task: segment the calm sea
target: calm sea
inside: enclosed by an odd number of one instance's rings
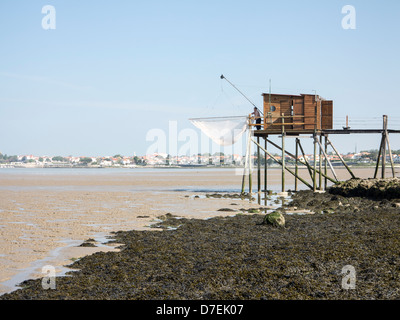
[[[147,175],[152,176],[164,176],[187,173],[195,176],[196,173],[211,174],[226,173],[234,175],[242,175],[242,168],[198,168],[194,167],[176,168],[152,168],[141,167],[137,168],[0,168],[0,178],[15,175],[33,176],[43,177],[56,175],[61,177],[76,176],[117,177],[131,177],[135,180],[135,177]],[[191,185],[190,182],[186,185],[172,186],[129,186],[129,190],[124,186],[111,185],[109,186],[101,185],[103,186],[42,186],[0,186],[0,190],[4,189],[11,190],[72,190],[105,191],[177,191],[200,192],[218,192],[241,193],[241,183],[229,185],[224,183],[213,185],[203,186]],[[276,192],[280,192],[280,170],[269,170],[270,175],[268,189]],[[257,187],[255,177],[253,179],[253,192]],[[288,183],[285,187],[294,190],[294,185]],[[246,179],[246,193],[248,190],[247,177]],[[304,187],[300,185],[300,190]]]

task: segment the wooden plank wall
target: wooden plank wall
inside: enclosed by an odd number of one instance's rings
[[[321,105],[322,111],[321,109],[322,115],[322,123],[321,128],[324,129],[333,129],[333,101],[324,100],[323,102],[322,100],[322,107]]]
[[[283,113],[285,117],[291,116],[291,112],[292,100],[291,98],[287,98],[285,99],[281,99],[280,104],[281,108],[280,109],[281,116]],[[284,118],[284,122],[287,123],[293,123],[293,122],[292,118]],[[292,125],[285,125],[285,130],[292,129]],[[282,122],[281,120],[280,122]]]
[[[297,99],[293,99],[293,115],[297,116],[296,115],[300,116],[304,115],[304,108],[303,99],[301,98],[295,98]],[[304,123],[304,118],[300,118],[294,117],[293,119],[293,123]],[[295,125],[294,124],[293,129],[304,129],[304,125],[300,124],[299,125]]]
[[[273,118],[272,121],[274,123],[281,123],[281,119],[276,119],[276,117],[280,116],[280,111],[281,109],[280,104],[280,100],[275,97],[276,98],[271,97],[271,106],[275,106],[276,107],[276,111],[275,112],[271,112]],[[270,112],[269,105],[269,101],[267,100],[266,102],[264,99],[264,116],[267,117],[269,112]],[[267,119],[267,126],[270,120]]]
[[[316,101],[315,106],[316,104],[316,119],[317,127],[315,128],[320,129],[321,129],[321,107],[322,101]]]
[[[315,105],[315,96],[313,95],[303,95],[304,99],[304,115],[305,117],[304,122],[305,124],[304,129],[314,129],[315,127],[316,106]]]
[[[307,130],[320,129],[333,129],[333,101],[329,101],[325,100],[321,101],[316,101],[316,96],[311,94],[293,95],[289,95],[271,94],[271,105],[275,105],[278,109],[273,114],[274,117],[279,117],[283,112],[286,116],[297,115],[304,116],[304,118],[298,118],[294,117],[285,118],[285,123],[292,123],[292,125],[285,126],[285,129]],[[264,94],[264,114],[267,115],[269,111],[269,94]],[[267,126],[267,128],[271,128],[278,129],[282,127],[278,126]],[[281,123],[281,119],[277,120],[275,118],[274,123]]]

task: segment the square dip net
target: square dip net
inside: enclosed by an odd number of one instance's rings
[[[189,119],[193,125],[200,129],[203,133],[219,145],[224,146],[229,146],[235,144],[241,137],[248,127],[248,117],[244,116],[233,116],[231,117],[223,117],[203,118]]]

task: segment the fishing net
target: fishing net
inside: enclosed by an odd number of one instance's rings
[[[246,130],[248,126],[248,120],[246,116],[237,116],[235,117],[207,118],[188,119],[192,122],[192,124],[198,128],[206,135],[219,145],[224,146],[229,146],[235,144]]]

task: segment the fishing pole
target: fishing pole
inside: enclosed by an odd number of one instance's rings
[[[224,79],[236,89],[243,97],[247,100],[263,115],[263,114],[256,105],[243,94],[234,84],[232,84],[223,74],[219,77],[222,79]]]

